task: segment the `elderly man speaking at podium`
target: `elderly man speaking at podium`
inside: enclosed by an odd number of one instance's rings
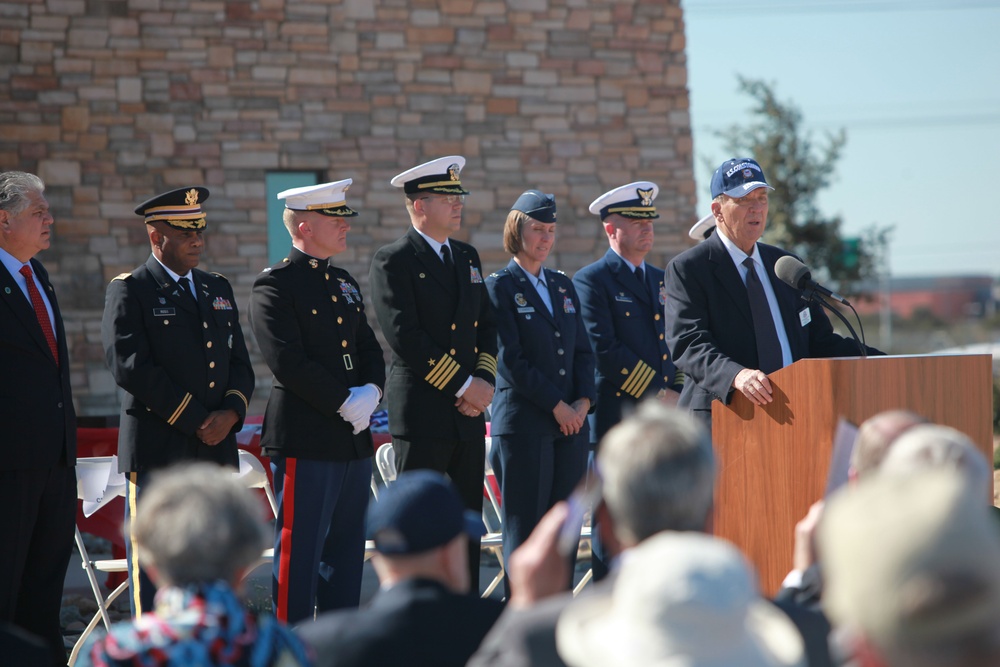
[[[710,426],[712,400],[728,403],[736,390],[756,405],[765,405],[773,400],[768,374],[803,358],[857,356],[861,351],[855,341],[836,335],[820,304],[802,301],[799,290],[777,279],[774,265],[789,252],[759,242],[767,222],[769,185],[759,164],[749,157],[726,160],[715,172],[711,181],[712,205],[718,233],[674,258],[666,270],[666,314],[668,347],[673,351],[675,364],[688,376],[678,404],[692,409],[695,414]],[[869,354],[883,354],[872,348],[865,348]]]

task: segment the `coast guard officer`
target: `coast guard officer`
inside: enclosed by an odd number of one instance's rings
[[[373,258],[370,276],[374,307],[383,333],[392,351],[392,364],[386,388],[390,430],[398,469],[402,471],[425,468],[447,473],[455,484],[467,508],[481,513],[485,454],[485,423],[483,412],[492,399],[496,371],[497,333],[477,251],[472,246],[450,237],[460,229],[463,204],[468,191],[461,184],[460,173],[466,162],[462,156],[447,156],[419,165],[392,178],[391,185],[402,188],[412,226],[403,237],[379,250]],[[469,539],[469,567],[473,590],[478,592],[480,541]]]
[[[118,385],[126,392],[122,403],[118,450],[119,471],[129,474],[126,492],[126,520],[130,516],[147,473],[182,460],[203,460],[238,467],[236,434],[242,426],[254,385],[254,375],[246,348],[233,291],[225,276],[196,269],[204,246],[206,216],[201,204],[210,196],[207,187],[186,187],[162,194],[139,205],[134,212],[143,217],[153,253],[144,265],[114,278],[107,288],[102,327],[102,340],[108,365]],[[133,615],[151,609],[155,588],[139,567],[132,538],[126,541]]]
[[[491,410],[492,460],[499,460],[498,477],[501,481],[504,553],[506,558],[527,538],[542,517],[556,502],[566,499],[586,471],[589,436],[587,416],[595,402],[594,357],[579,310],[579,301],[573,282],[562,272],[542,267],[555,243],[557,211],[554,196],[530,189],[516,199],[504,226],[504,249],[514,257],[505,268],[487,278],[486,283],[497,319],[499,338],[497,387]]]
[[[359,283],[345,270],[334,265],[333,258],[347,249],[348,219],[359,215],[346,204],[346,192],[353,180],[346,180],[287,190],[276,195],[286,203],[283,219],[293,244],[288,256],[256,277],[251,298],[250,321],[264,360],[274,375],[273,386],[266,408],[261,441],[262,450],[270,456],[278,507],[275,530],[272,586],[275,612],[280,621],[293,624],[313,617],[316,607],[320,612],[359,605],[365,544],[364,521],[369,495],[373,442],[368,423],[381,398],[386,373],[382,351],[367,320]]]
[[[665,291],[663,270],[645,263],[644,258],[652,248],[654,237],[653,221],[659,217],[653,202],[658,194],[658,186],[652,182],[640,181],[618,187],[596,198],[589,207],[591,213],[600,216],[610,247],[603,258],[579,270],[573,280],[581,300],[582,314],[596,358],[597,407],[592,418],[591,443],[596,445],[607,431],[641,400],[653,396],[676,403],[683,384],[683,376],[674,366],[665,341],[664,315]],[[594,565],[595,578],[603,577],[605,570],[598,548]]]

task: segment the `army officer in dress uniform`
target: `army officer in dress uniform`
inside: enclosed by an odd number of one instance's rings
[[[285,259],[257,276],[251,296],[250,321],[263,357],[275,378],[266,408],[261,441],[262,450],[270,457],[279,510],[275,527],[272,589],[275,613],[280,620],[290,624],[313,618],[314,607],[320,612],[359,605],[364,555],[364,526],[374,446],[368,420],[380,401],[385,379],[384,355],[367,320],[359,285],[347,271],[334,265],[333,258],[347,248],[348,219],[359,215],[346,204],[346,192],[353,180],[346,180],[287,190],[277,195],[285,202],[283,221],[290,234],[293,246]]]
[[[107,362],[118,385],[126,392],[122,403],[118,450],[119,470],[129,475],[126,493],[126,520],[131,515],[140,487],[149,472],[183,460],[204,460],[237,467],[239,462],[235,434],[242,427],[255,381],[243,335],[233,291],[225,276],[196,269],[203,249],[206,215],[201,206],[210,194],[205,187],[187,187],[164,193],[138,206],[134,211],[143,217],[153,253],[145,264],[112,280],[108,287],[102,326],[102,339]],[[138,566],[133,540],[126,543],[134,613],[151,610],[154,588]]]
[[[665,296],[664,271],[644,262],[654,240],[653,220],[659,218],[654,203],[659,187],[652,182],[640,181],[618,187],[598,197],[589,207],[591,213],[600,216],[610,246],[604,257],[577,272],[573,280],[580,297],[583,317],[596,358],[597,407],[592,418],[591,442],[595,444],[642,399],[655,396],[675,404],[683,384],[683,375],[675,368],[665,341],[664,310]],[[605,572],[599,544],[596,548],[594,574],[599,579]]]
[[[402,188],[412,227],[398,240],[380,249],[373,258],[370,277],[374,307],[383,333],[392,351],[392,365],[386,387],[390,431],[399,470],[426,468],[446,472],[452,478],[467,508],[481,513],[485,454],[485,422],[483,413],[493,397],[496,369],[497,333],[477,251],[472,246],[450,237],[459,230],[466,191],[459,178],[466,161],[460,156],[446,156],[415,167],[392,178],[391,185]],[[479,540],[469,539],[469,563],[472,589],[478,591],[479,565]]]
[[[586,471],[589,437],[587,416],[595,402],[594,357],[579,310],[579,300],[572,281],[562,272],[542,267],[555,243],[557,211],[553,195],[529,189],[516,200],[506,220],[503,237],[505,250],[514,256],[506,268],[487,277],[486,283],[496,315],[499,339],[497,386],[491,410],[491,435],[495,461],[499,460],[502,500],[504,553],[506,558],[526,539],[546,511],[557,502],[566,499]]]

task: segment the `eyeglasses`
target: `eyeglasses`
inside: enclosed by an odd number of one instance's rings
[[[454,205],[457,203],[464,203],[466,199],[466,195],[442,195],[440,196],[433,196],[421,197],[420,200],[428,200],[428,199],[440,201],[450,205]]]

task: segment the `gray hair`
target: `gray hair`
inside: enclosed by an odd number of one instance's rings
[[[603,492],[605,503],[614,521],[616,534],[623,540],[638,543],[661,531],[703,531],[713,506],[715,462],[709,433],[695,419],[685,412],[651,400],[642,404],[635,414],[611,429],[601,441],[598,459],[598,466],[604,483]]]
[[[13,216],[17,216],[25,210],[29,204],[29,195],[36,193],[41,194],[45,188],[44,182],[37,175],[19,171],[0,172],[0,210],[4,210]]]
[[[965,434],[951,427],[934,424],[926,424],[911,427],[893,442],[880,467],[879,473],[909,475],[919,470],[931,468],[951,468],[962,474],[968,484],[982,491],[985,503],[993,473],[992,467],[985,457]]]
[[[232,583],[243,570],[253,565],[260,556],[268,540],[268,534],[262,519],[261,505],[231,470],[211,463],[200,462],[176,465],[155,474],[140,497],[132,528],[137,543],[140,562],[154,566],[164,585],[182,585],[220,580]]]
[[[859,479],[877,470],[885,458],[893,442],[909,429],[915,426],[928,423],[924,417],[907,410],[897,409],[881,412],[864,421],[859,428],[850,463]]]

